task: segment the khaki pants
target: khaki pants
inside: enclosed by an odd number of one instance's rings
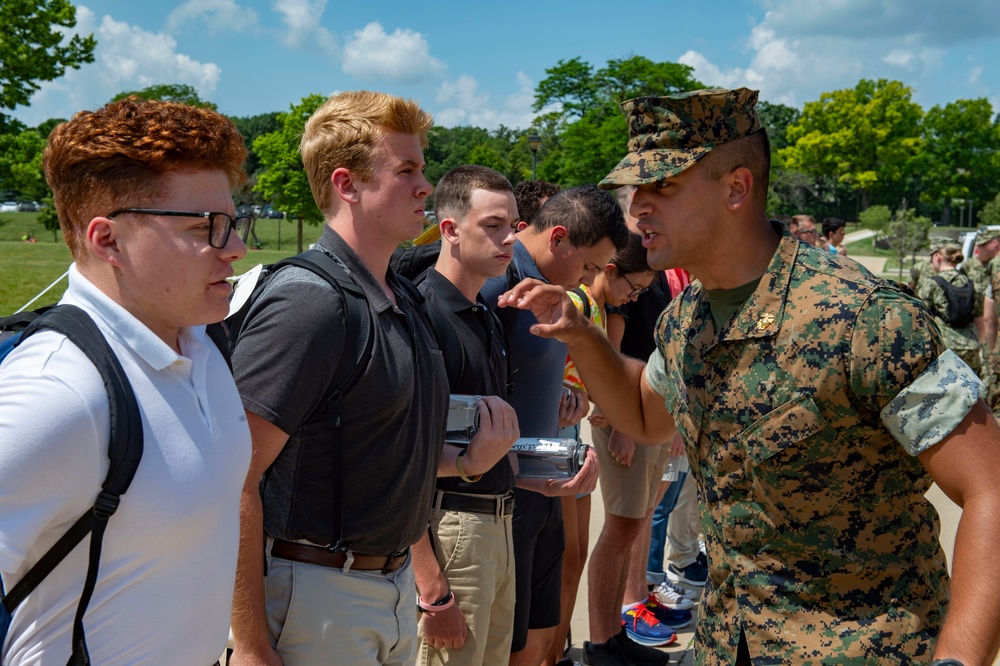
[[[275,558],[269,555],[266,589],[267,620],[271,641],[286,666],[325,666],[329,664],[350,664],[354,666],[410,666],[415,663],[416,637],[415,599],[416,593],[411,560],[398,570],[384,575],[377,571],[350,571]]]
[[[437,650],[423,640],[423,621],[418,628],[418,663],[422,666],[504,666],[508,661],[513,633],[515,594],[515,580],[511,517],[435,509],[431,519],[431,539],[438,561],[469,627],[469,633],[462,648]]]
[[[683,568],[693,563],[699,554],[698,541],[701,527],[697,489],[697,485],[692,475],[689,474],[682,487],[675,506],[670,515],[667,527],[667,548],[665,554],[665,560],[679,568]]]
[[[663,472],[669,459],[669,443],[655,446],[636,445],[635,453],[630,465],[626,466],[621,464],[611,456],[608,446],[612,431],[610,427],[596,427],[591,430],[594,443],[594,448],[600,462],[599,477],[605,512],[621,517],[636,519],[644,518],[648,510],[656,505]]]

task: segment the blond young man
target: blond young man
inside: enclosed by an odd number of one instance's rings
[[[293,267],[276,273],[250,312],[234,354],[234,368],[253,438],[254,456],[243,494],[243,526],[233,620],[235,643],[232,664],[412,664],[416,648],[415,588],[409,548],[426,531],[445,428],[448,388],[442,356],[415,294],[387,268],[394,248],[421,233],[425,198],[433,189],[424,176],[423,151],[432,118],[411,101],[363,90],[332,96],[306,123],[300,149],[314,197],[327,222],[316,247],[342,264],[367,300],[374,338],[370,355],[351,389],[342,393],[329,385],[339,365],[358,361],[349,357],[343,296],[311,272]]]
[[[240,399],[223,355],[208,337],[205,324],[220,321],[227,313],[233,262],[244,256],[249,218],[237,217],[230,190],[244,179],[245,146],[234,124],[215,112],[174,103],[127,98],[92,112],[82,112],[54,129],[42,158],[62,231],[74,259],[62,303],[80,307],[94,322],[116,355],[138,400],[144,447],[135,476],[105,532],[95,590],[82,620],[91,664],[212,664],[225,649],[237,555],[240,489],[250,458],[250,439]],[[107,474],[111,415],[108,393],[96,368],[77,346],[55,331],[41,331],[16,348],[0,367],[0,569],[7,592],[91,505]],[[16,609],[0,661],[5,664],[65,663],[71,652],[74,618],[88,568],[89,539],[84,539]]]

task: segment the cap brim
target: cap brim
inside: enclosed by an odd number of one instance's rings
[[[628,185],[641,185],[658,182],[681,173],[701,159],[713,149],[714,145],[703,145],[684,150],[664,149],[647,150],[639,152],[630,152],[597,186],[602,189],[609,190]]]

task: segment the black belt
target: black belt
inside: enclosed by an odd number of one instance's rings
[[[453,493],[442,490],[439,494],[439,505],[442,510],[451,511],[456,511],[499,516],[511,516],[514,509],[514,498],[512,492],[504,495],[474,495]]]
[[[272,556],[288,560],[334,568],[341,568],[346,564],[348,557],[346,551],[332,551],[324,547],[274,539],[271,550]],[[408,554],[408,549],[398,553],[377,556],[355,553],[351,568],[358,570],[377,570],[384,574],[399,570],[406,561]]]

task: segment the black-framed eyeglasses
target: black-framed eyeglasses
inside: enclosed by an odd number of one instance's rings
[[[625,273],[619,271],[619,274],[626,282],[630,289],[627,295],[627,298],[640,295],[648,290],[648,287],[638,287],[632,283],[627,277]]]
[[[235,218],[223,212],[195,212],[134,208],[125,208],[114,211],[106,217],[111,218],[124,213],[177,217],[191,217],[207,219],[209,223],[209,246],[219,249],[225,248],[231,232],[234,228],[241,241],[245,243],[248,235],[252,219],[249,215],[237,215]]]

